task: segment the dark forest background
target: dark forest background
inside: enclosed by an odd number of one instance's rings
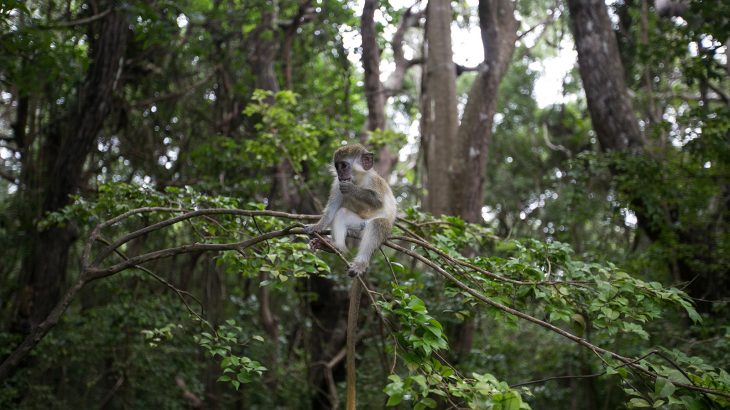
[[[331,175],[327,168],[333,151],[344,143],[362,142],[376,153],[377,170],[391,185],[399,204],[399,220],[392,239],[375,255],[363,296],[357,335],[359,408],[534,408],[607,409],[629,407],[700,409],[730,406],[730,276],[730,3],[723,1],[470,0],[356,1],[332,0],[0,1],[0,408],[126,408],[343,408],[345,393],[344,346],[350,280],[336,255],[310,253],[299,225],[313,220],[326,200]],[[537,101],[541,68],[566,72],[548,104]],[[456,32],[472,37],[475,50],[451,42]],[[574,51],[578,57],[571,68],[555,65]]]

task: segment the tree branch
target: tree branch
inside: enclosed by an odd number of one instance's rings
[[[186,245],[147,253],[130,258],[123,262],[104,268],[91,267],[86,270],[86,274],[91,280],[95,280],[115,274],[133,266],[160,259],[169,257],[180,254],[187,253],[205,251],[213,251],[242,250],[261,242],[274,238],[296,234],[305,234],[303,228],[291,226],[280,230],[274,231],[246,240],[232,243],[214,244],[202,243]]]
[[[46,25],[42,25],[38,28],[45,29],[60,29],[82,25],[90,23],[103,18],[110,13],[113,9],[107,9],[107,10],[92,16],[71,21],[66,21],[56,22],[52,24]]]
[[[393,57],[395,65],[395,69],[383,83],[383,88],[387,96],[393,96],[402,89],[406,71],[416,64],[413,60],[409,60],[405,58],[403,46],[406,32],[409,28],[418,26],[419,20],[424,16],[424,11],[412,12],[413,5],[404,12],[399,25],[395,33],[391,42],[391,46],[393,51]]]
[[[572,375],[554,376],[541,379],[524,382],[519,383],[511,385],[510,386],[512,389],[524,386],[536,384],[540,384],[545,382],[553,380],[574,379],[593,378],[601,376],[607,373],[604,371],[599,373],[584,375]]]

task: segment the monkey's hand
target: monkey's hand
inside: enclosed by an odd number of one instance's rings
[[[364,262],[354,261],[355,262],[351,263],[349,267],[347,272],[349,277],[356,277],[363,274],[367,271],[368,265],[368,264]]]
[[[322,229],[317,225],[319,224],[309,224],[304,226],[304,232],[309,235],[313,235],[316,232],[318,232]]]
[[[339,181],[339,188],[341,193],[344,194],[348,194],[354,192],[356,188],[355,184],[351,181]]]

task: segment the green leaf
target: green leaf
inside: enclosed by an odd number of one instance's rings
[[[251,381],[251,377],[244,371],[246,370],[243,370],[237,374],[237,380],[242,383],[248,383]]]
[[[686,310],[691,320],[696,324],[700,323],[702,322],[702,318],[694,308],[694,307],[689,306],[685,306],[685,310]]]
[[[517,396],[512,395],[514,396],[508,398],[504,403],[503,401],[503,408],[506,410],[519,410],[522,404],[521,397]]]
[[[628,407],[633,408],[641,408],[652,407],[652,405],[645,400],[640,398],[632,398],[628,403]]]
[[[421,375],[416,375],[411,377],[412,380],[420,387],[422,391],[426,391],[429,389],[428,388],[425,376]]]
[[[657,377],[655,384],[655,394],[660,398],[666,398],[672,395],[676,389],[674,385],[666,378]]]
[[[391,262],[391,265],[394,269],[394,271],[399,272],[403,272],[405,271],[405,267],[401,264],[397,262]]]
[[[686,410],[702,410],[706,408],[701,400],[695,397],[689,396],[682,396],[681,398]]]
[[[386,401],[386,406],[393,406],[397,405],[401,402],[403,398],[403,393],[401,392],[397,392],[399,393],[394,393],[394,395],[390,396],[387,402]]]
[[[231,366],[236,358],[231,356],[230,356],[223,358],[223,360],[221,362],[221,367],[226,368]]]

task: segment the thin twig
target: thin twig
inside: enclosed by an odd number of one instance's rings
[[[131,267],[141,270],[176,293],[180,300],[184,305],[189,313],[208,326],[217,337],[217,333],[214,327],[204,318],[205,312],[203,303],[196,297],[189,292],[180,289],[173,285],[168,281],[145,267],[137,265]],[[202,312],[199,314],[192,309],[185,298],[187,296],[194,300],[199,306]],[[130,260],[127,256],[119,250],[115,250],[115,253],[125,261]],[[110,242],[103,238],[97,238],[97,240],[108,245]]]
[[[511,385],[510,386],[512,389],[520,387],[534,384],[538,384],[553,380],[571,379],[575,379],[592,378],[601,376],[607,373],[604,371],[599,373],[584,375],[572,375],[554,376],[541,379],[524,382]]]
[[[465,261],[459,260],[452,257],[436,247],[427,242],[401,236],[392,236],[390,239],[400,240],[413,243],[436,253],[443,258],[451,262],[471,269],[493,279],[518,285],[528,285],[532,286],[537,285],[571,285],[584,287],[588,282],[574,281],[524,281],[508,278],[489,271]]]
[[[42,25],[38,28],[45,29],[58,29],[76,26],[87,24],[103,18],[107,15],[113,10],[108,9],[100,13],[84,18],[71,21],[65,21],[57,22],[47,25]]]

